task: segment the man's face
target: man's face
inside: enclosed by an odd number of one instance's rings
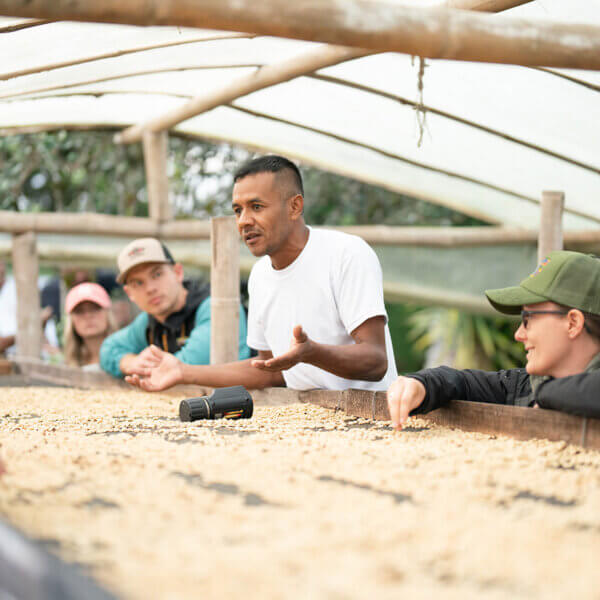
[[[165,319],[176,310],[176,306],[181,293],[183,278],[183,269],[180,264],[173,265],[161,263],[144,263],[133,268],[129,271],[124,288],[129,298],[143,311],[159,319]]]
[[[515,334],[515,339],[523,344],[527,353],[527,361],[526,370],[531,375],[549,375],[553,376],[560,371],[560,367],[571,346],[571,341],[568,335],[568,322],[565,314],[534,314],[527,317],[528,324],[526,328],[522,322]],[[560,311],[561,307],[551,301],[523,306],[523,311]]]
[[[286,199],[282,199],[280,190],[275,182],[276,174],[269,172],[247,176],[235,183],[233,190],[232,207],[236,217],[236,222],[240,235],[254,256],[272,255],[281,249],[287,238],[292,225],[288,213]]]

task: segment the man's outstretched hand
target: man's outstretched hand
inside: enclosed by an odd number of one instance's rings
[[[421,405],[426,395],[426,389],[422,383],[418,380],[413,378],[400,376],[392,384],[387,392],[387,400],[393,428],[396,429],[402,429],[408,418],[411,411]]]
[[[299,363],[306,362],[312,352],[314,345],[303,330],[302,326],[298,325],[294,327],[292,341],[289,351],[276,357],[264,360],[258,359],[254,359],[251,363],[253,367],[267,371],[276,372],[287,370]]]
[[[155,346],[151,346],[143,352],[150,351],[154,360],[150,361],[154,366],[143,368],[134,374],[125,377],[125,381],[146,391],[160,391],[166,389],[183,382],[182,362],[172,354],[163,351]]]

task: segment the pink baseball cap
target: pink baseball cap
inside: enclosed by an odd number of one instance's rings
[[[104,288],[98,284],[94,283],[86,282],[74,286],[67,294],[65,302],[65,309],[68,314],[70,314],[76,306],[82,302],[87,301],[93,302],[103,308],[109,308],[111,305],[111,300]]]

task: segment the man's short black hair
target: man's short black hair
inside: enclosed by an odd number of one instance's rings
[[[276,155],[266,155],[249,161],[240,167],[234,175],[234,183],[248,176],[264,172],[279,173],[286,170],[291,171],[293,184],[295,188],[295,193],[304,195],[302,178],[298,167],[291,161],[284,157]]]

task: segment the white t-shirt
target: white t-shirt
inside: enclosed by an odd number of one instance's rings
[[[0,290],[0,337],[5,337],[17,334],[17,296],[16,283],[13,276],[7,276],[4,284]],[[49,319],[46,323],[44,331],[46,338],[51,345],[58,347],[58,340],[56,330],[56,326],[53,319]],[[16,353],[16,346],[14,345],[6,350],[7,355],[11,356]],[[43,280],[41,278],[37,285],[40,287]]]
[[[309,338],[319,343],[333,345],[355,344],[350,333],[370,318],[383,315],[386,319],[385,334],[388,370],[384,378],[376,382],[344,379],[307,363],[301,363],[282,373],[288,387],[301,390],[319,388],[335,390],[352,389],[386,390],[397,376],[392,344],[384,305],[381,266],[375,253],[361,238],[343,233],[309,228],[309,239],[301,253],[292,264],[281,270],[273,269],[269,255],[261,258],[253,267],[249,280],[248,346],[257,350],[271,351],[275,357],[288,351],[293,337],[292,330],[295,325],[301,325]]]

